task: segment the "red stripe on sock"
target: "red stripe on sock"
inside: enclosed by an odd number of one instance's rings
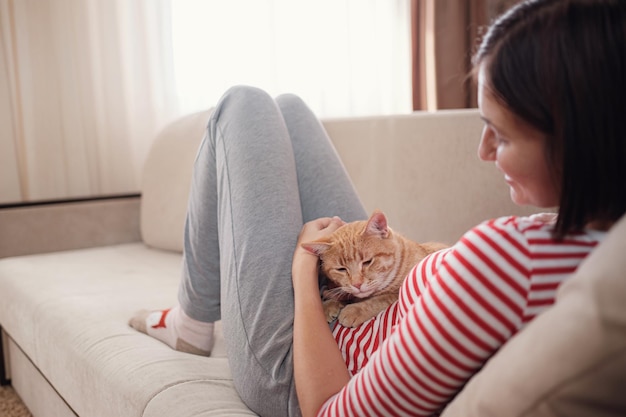
[[[159,321],[156,325],[150,326],[153,328],[166,328],[166,325],[165,320],[167,315],[170,311],[170,309],[167,309],[162,311],[162,315]]]

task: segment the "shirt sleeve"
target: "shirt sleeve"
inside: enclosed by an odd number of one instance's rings
[[[394,331],[373,355],[368,363],[340,392],[325,403],[318,416],[348,416],[429,415],[443,408],[463,386],[499,348],[508,339],[521,328],[529,290],[529,254],[524,234],[518,231],[513,218],[501,218],[480,225],[471,230],[450,250],[429,278],[417,277],[420,294],[410,307]]]

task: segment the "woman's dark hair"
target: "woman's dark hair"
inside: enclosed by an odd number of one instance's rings
[[[549,137],[546,152],[560,196],[559,216],[554,231],[555,237],[562,238],[565,234],[582,230],[590,222],[611,223],[619,219],[626,211],[626,0],[531,0],[520,3],[498,18],[488,29],[474,57],[474,72],[483,65],[487,76],[487,82],[499,101],[517,116]]]

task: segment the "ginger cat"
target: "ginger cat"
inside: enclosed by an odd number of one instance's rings
[[[329,323],[337,319],[342,326],[355,327],[374,317],[398,299],[399,289],[412,267],[429,254],[447,246],[439,243],[416,243],[393,231],[388,225],[384,213],[377,210],[370,216],[369,220],[352,222],[341,227],[326,239],[301,244],[305,249],[319,256],[321,261],[321,274],[330,281],[332,289],[324,291],[324,310]]]

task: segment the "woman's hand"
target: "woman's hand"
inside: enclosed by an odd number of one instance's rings
[[[317,273],[318,257],[301,246],[302,243],[314,241],[328,236],[346,223],[336,216],[334,217],[326,217],[317,219],[309,222],[304,225],[299,235],[293,258],[292,267],[292,277],[295,285],[297,285],[297,280],[302,279],[301,277],[309,277],[314,276],[316,285],[317,285]],[[312,275],[306,272],[314,272],[314,275]]]
[[[335,231],[346,223],[338,217],[324,217],[309,222],[304,225],[299,235],[297,246],[301,249],[301,243],[315,241],[330,236]]]

